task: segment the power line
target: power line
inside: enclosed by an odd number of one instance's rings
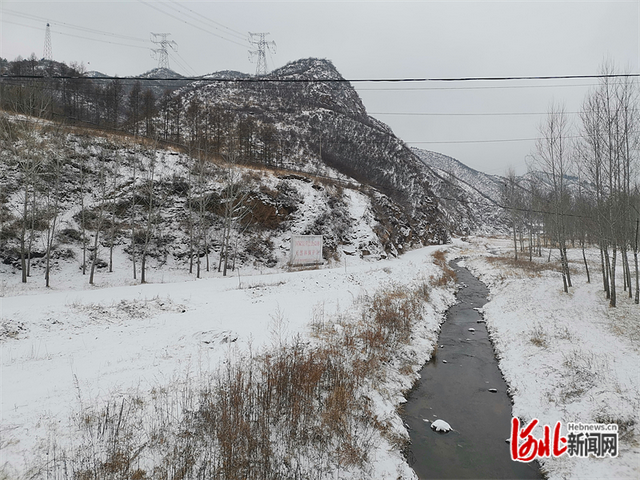
[[[194,15],[188,15],[181,11],[176,7],[172,7],[183,15],[186,15],[193,19],[205,24],[204,19],[211,24],[211,26],[217,30],[221,30],[217,27],[219,26],[227,30],[227,34],[234,36],[240,40],[246,41],[246,34],[244,34],[228,27],[216,21],[210,19],[200,13],[197,13],[185,5],[172,0],[171,3],[175,4],[182,8],[184,8]]]
[[[514,142],[535,141],[539,139],[539,137],[533,137],[531,138],[498,139],[482,140],[471,140],[449,141],[407,141],[404,143],[411,144],[464,144],[487,143],[497,143]],[[568,139],[583,138],[587,138],[582,135],[566,135],[562,137]]]
[[[142,38],[125,35],[117,34],[110,32],[95,29],[76,25],[65,22],[54,21],[50,21],[49,24],[61,26],[71,29],[77,30],[92,34],[119,38],[127,40],[143,42],[146,44],[147,40]],[[32,20],[35,20],[39,22],[47,22],[46,18],[35,15],[18,12],[6,9],[3,9],[3,13],[21,17]],[[28,26],[27,24],[22,26]]]
[[[404,143],[411,144],[464,144],[487,143],[499,143],[514,142],[533,141],[538,139],[536,138],[516,138],[514,139],[502,139],[480,140],[470,140],[448,141],[407,141]]]
[[[499,112],[477,113],[454,113],[432,112],[368,112],[369,115],[383,115],[406,116],[480,116],[531,116],[546,115],[550,112]],[[567,114],[579,114],[583,112],[563,112]]]
[[[183,19],[179,18],[171,13],[166,11],[159,8],[157,4],[146,2],[142,0],[137,0],[147,6],[156,10],[161,13],[170,17],[177,21],[185,24],[209,34],[218,38],[222,39],[240,46],[246,48],[248,44],[242,44],[234,40],[224,37],[192,23]]]
[[[550,80],[567,79],[571,80],[580,79],[619,78],[626,77],[640,77],[640,73],[629,73],[625,74],[606,74],[584,75],[557,75],[535,76],[504,76],[482,77],[437,77],[431,78],[427,77],[423,78],[401,78],[373,79],[358,79],[349,81],[374,82],[464,82],[487,81],[512,81],[535,80]]]
[[[474,78],[470,77],[448,78],[358,78],[354,79],[336,78],[320,78],[316,79],[304,78],[283,78],[264,76],[262,77],[220,78],[210,77],[183,77],[179,79],[173,78],[158,78],[154,80],[173,81],[183,80],[190,81],[206,81],[216,83],[334,83],[391,83],[446,82],[500,81],[509,80],[529,80],[534,77],[481,77]],[[635,78],[640,77],[639,73],[631,73],[627,74],[607,74],[547,77],[536,77],[540,80],[556,79],[579,78],[601,79],[608,78]],[[15,75],[16,78],[22,77],[27,78],[44,78],[43,76],[33,75],[25,75],[21,76]],[[125,79],[128,77],[103,77],[108,79],[113,78]],[[66,78],[63,76],[53,77],[56,78]],[[508,87],[495,87],[498,88],[510,88]],[[531,86],[525,86],[526,89]]]
[[[56,35],[62,35],[80,39],[122,46],[147,50],[147,47],[145,47],[106,40],[93,38],[84,36],[61,32],[56,32]],[[45,28],[9,21],[7,20],[3,20],[3,23],[7,23],[11,24],[25,27],[39,30],[41,31],[46,30]]]
[[[547,215],[554,215],[558,214],[561,216],[579,218],[592,218],[591,216],[560,212],[552,212],[530,208],[510,207],[500,204],[489,196],[483,194],[473,186],[449,172],[446,172],[458,181],[466,184],[473,188],[481,195],[492,203],[481,202],[465,199],[446,197],[440,195],[436,198],[466,204],[473,204],[481,206],[496,207],[506,210],[517,211],[529,213],[537,213]],[[460,189],[461,187],[434,171],[436,170],[444,171],[436,167],[432,167],[422,161],[421,162],[423,165],[434,173],[438,178],[452,186]],[[531,193],[524,186],[518,185],[522,189],[526,191],[524,192]]]
[[[450,90],[457,91],[462,90],[507,89],[541,88],[587,87],[597,86],[600,84],[590,83],[584,84],[556,84],[550,85],[546,84],[526,85],[511,85],[489,86],[474,86],[452,87],[397,87],[375,88],[359,88],[358,91],[368,91],[397,92],[434,91],[443,91]]]
[[[179,53],[178,51],[175,51],[175,55],[181,60],[176,59],[171,52],[169,52],[171,57],[179,64],[182,64],[184,69],[184,66],[186,66],[185,71],[189,70],[195,75],[197,75],[197,73]]]

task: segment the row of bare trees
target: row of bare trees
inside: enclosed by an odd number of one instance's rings
[[[210,270],[210,255],[216,242],[219,253],[218,270],[225,275],[236,266],[239,238],[250,223],[249,190],[238,167],[229,164],[225,167],[213,163],[204,149],[193,148],[192,155],[181,156],[182,167],[170,170],[156,141],[144,144],[117,137],[103,139],[74,135],[62,124],[27,115],[15,116],[0,112],[0,160],[3,170],[0,222],[1,253],[5,259],[18,256],[22,282],[26,283],[31,276],[33,260],[37,257],[39,266],[45,266],[45,283],[50,286],[52,263],[67,255],[79,255],[80,272],[93,284],[99,267],[114,271],[114,248],[120,244],[131,261],[133,279],[146,283],[150,254],[162,263],[166,261],[171,242],[180,242],[180,235],[167,226],[182,225],[188,239],[188,270],[200,278],[202,269]]]
[[[519,180],[512,171],[507,176],[504,189],[504,202],[509,211],[517,259],[519,235],[523,251],[523,237],[528,236],[529,259],[535,252],[540,254],[541,237],[557,249],[565,292],[573,285],[566,252],[568,244],[581,246],[588,282],[591,278],[584,247],[590,244],[599,246],[603,289],[612,307],[617,305],[616,271],[622,270],[623,290],[632,298],[635,290],[635,303],[640,303],[640,292],[638,264],[640,213],[640,181],[637,149],[640,145],[640,109],[637,84],[628,76],[616,76],[612,65],[605,65],[599,85],[586,95],[580,114],[579,125],[572,126],[569,117],[562,106],[553,105],[540,128],[540,134],[532,157],[531,168],[539,174],[530,173],[527,181]],[[633,253],[633,269],[630,257]]]
[[[0,109],[64,122],[127,132],[134,135],[181,145],[196,145],[202,149],[204,143],[210,155],[227,155],[231,154],[230,137],[234,139],[234,152],[246,163],[258,163],[277,166],[282,164],[287,144],[273,124],[257,117],[256,112],[248,108],[223,108],[212,104],[192,90],[181,91],[177,89],[180,83],[162,85],[149,81],[114,78],[106,79],[88,77],[82,65],[74,64],[68,66],[62,63],[34,59],[16,60],[3,69],[4,77],[0,79]],[[44,102],[48,106],[44,111],[33,105]]]

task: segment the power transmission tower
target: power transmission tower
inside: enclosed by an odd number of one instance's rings
[[[273,41],[266,41],[265,38],[270,33],[249,33],[249,43],[256,46],[256,50],[249,51],[249,60],[253,62],[253,58],[257,56],[256,67],[256,75],[263,75],[267,73],[267,68],[266,53],[267,49],[276,54],[276,43]]]
[[[168,47],[177,52],[177,43],[174,41],[168,41],[167,38],[171,33],[155,33],[151,32],[151,41],[155,44],[160,46],[160,48],[152,49],[152,58],[157,59],[158,61],[158,68],[170,69],[169,64],[168,51]]]
[[[50,25],[48,22],[46,26],[45,39],[44,46],[43,59],[48,60],[52,60],[52,47],[51,40]]]

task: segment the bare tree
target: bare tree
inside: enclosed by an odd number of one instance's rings
[[[596,204],[595,208],[601,255],[603,286],[612,307],[617,305],[616,282],[616,273],[618,252],[620,252],[623,275],[623,289],[629,289],[629,296],[632,296],[631,272],[627,253],[633,244],[633,237],[632,188],[634,179],[637,178],[635,157],[640,141],[640,130],[638,122],[638,102],[635,84],[630,77],[614,79],[605,75],[615,72],[612,64],[605,64],[602,70],[603,76],[598,87],[587,95],[582,110],[583,148],[579,158],[588,177],[596,189]]]
[[[137,279],[136,258],[136,215],[137,177],[137,168],[138,159],[135,152],[131,155],[130,160],[132,165],[131,200],[130,223],[131,236],[130,245],[132,261],[133,279]]]
[[[640,225],[640,218],[637,218],[636,221],[635,237],[634,250],[634,256],[636,284],[635,303],[640,305],[640,277],[639,273],[638,250],[639,235]]]
[[[110,206],[110,220],[109,257],[109,273],[113,272],[113,254],[116,230],[117,219],[116,212],[116,202],[118,187],[118,175],[119,177],[121,159],[120,152],[122,145],[118,144],[115,147],[115,163],[112,173],[111,171],[112,179],[112,188]]]
[[[146,167],[146,173],[142,189],[145,199],[146,207],[142,249],[141,256],[141,274],[140,279],[141,283],[147,283],[147,260],[151,247],[152,240],[156,239],[156,244],[161,243],[158,239],[158,223],[160,219],[161,210],[166,200],[166,196],[162,192],[162,185],[158,178],[162,179],[162,172],[158,173],[158,167],[163,165],[157,161],[157,143],[154,143],[149,153],[149,161]]]
[[[47,186],[46,203],[46,214],[47,225],[45,263],[45,283],[46,287],[50,287],[51,258],[51,253],[55,237],[58,217],[60,209],[59,207],[61,192],[62,160],[58,153],[51,153],[48,169],[49,178],[44,182]]]
[[[226,276],[229,265],[229,259],[232,247],[232,237],[234,230],[236,239],[243,220],[250,212],[246,201],[250,192],[242,185],[239,170],[235,166],[230,166],[227,170],[222,200],[224,214],[223,215],[223,222],[222,243],[218,268],[219,273],[222,268],[223,276]]]
[[[98,200],[99,205],[97,218],[95,224],[95,231],[89,280],[89,284],[94,285],[94,275],[99,253],[100,239],[100,235],[102,231],[104,220],[104,208],[106,200],[106,187],[107,183],[106,174],[106,159],[104,153],[100,152],[98,156],[100,163],[100,176],[99,180],[100,190]]]
[[[513,168],[509,168],[506,173],[506,179],[503,188],[502,197],[503,195],[503,204],[509,208],[513,238],[514,248],[514,257],[517,262],[518,259],[517,233],[516,233],[521,221],[520,212],[521,201],[520,200],[520,192],[517,178]]]
[[[559,251],[564,291],[568,293],[568,287],[571,287],[571,278],[568,265],[566,245],[566,218],[569,208],[569,193],[566,186],[566,176],[570,171],[569,132],[568,120],[563,106],[551,105],[546,121],[540,125],[540,135],[536,143],[536,149],[533,157],[534,161],[548,177],[551,185],[551,190],[549,194],[553,238]]]

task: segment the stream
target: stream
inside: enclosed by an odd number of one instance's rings
[[[436,354],[420,371],[421,379],[409,396],[404,408],[404,420],[410,429],[411,446],[407,456],[410,464],[420,479],[447,478],[481,478],[542,479],[537,462],[527,464],[511,461],[508,440],[510,435],[511,403],[482,317],[476,309],[486,304],[489,290],[465,268],[452,261],[449,265],[455,270],[461,287],[457,295],[458,303],[450,308],[442,325]],[[438,433],[431,428],[431,422],[439,419],[446,421],[453,429],[447,433]]]

